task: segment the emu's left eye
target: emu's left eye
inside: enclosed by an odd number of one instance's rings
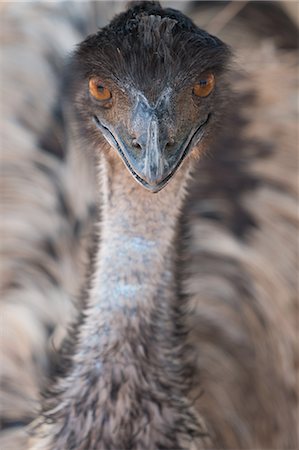
[[[206,97],[211,93],[214,88],[215,84],[215,78],[213,74],[211,73],[206,73],[199,81],[199,82],[194,85],[193,90],[193,94],[198,97]]]
[[[103,82],[96,77],[92,77],[89,81],[89,91],[92,96],[97,100],[102,101],[107,101],[111,99],[112,95],[111,91],[106,87],[104,86]]]

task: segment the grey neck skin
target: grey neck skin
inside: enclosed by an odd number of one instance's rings
[[[186,396],[186,375],[182,358],[183,351],[174,312],[175,296],[172,290],[174,283],[172,272],[172,245],[175,235],[175,229],[184,195],[184,186],[188,170],[185,163],[171,182],[161,192],[154,194],[147,191],[134,180],[121,162],[106,155],[101,162],[101,177],[103,185],[103,217],[101,225],[101,244],[97,256],[95,272],[85,313],[85,319],[80,329],[71,372],[56,384],[56,399],[45,413],[51,419],[41,427],[42,439],[36,440],[31,448],[35,450],[64,450],[69,447],[78,450],[120,449],[149,450],[160,448],[204,448],[203,427]]]
[[[186,170],[182,170],[172,182],[162,191],[156,194],[150,193],[137,183],[119,161],[108,161],[103,158],[102,165],[103,191],[103,219],[101,225],[101,247],[98,254],[96,271],[90,298],[90,306],[106,317],[105,323],[109,322],[109,318],[124,311],[130,312],[133,319],[139,311],[149,311],[155,307],[157,288],[164,278],[171,275],[166,266],[166,260],[173,242],[178,218],[182,201],[184,196],[184,178],[186,178]]]
[[[84,344],[89,349],[92,343],[96,346],[97,366],[100,367],[102,358],[109,359],[112,364],[134,364],[139,355],[131,351],[140,340],[138,350],[143,364],[151,364],[142,356],[151,354],[157,365],[168,363],[163,351],[165,346],[166,353],[175,343],[171,341],[174,327],[172,313],[175,302],[173,271],[173,253],[172,244],[174,240],[178,218],[185,193],[185,182],[188,170],[185,166],[164,190],[156,194],[147,191],[134,180],[121,161],[107,158],[101,160],[101,172],[103,199],[101,230],[101,244],[97,255],[95,272],[86,313],[87,317],[81,331],[80,347],[82,346],[82,358],[84,363],[86,358]],[[150,335],[155,332],[155,339]]]

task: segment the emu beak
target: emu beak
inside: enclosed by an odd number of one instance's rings
[[[209,119],[209,115],[205,121],[191,129],[187,135],[174,144],[168,140],[167,125],[160,123],[154,111],[148,111],[143,108],[142,113],[135,116],[134,129],[134,134],[136,138],[128,138],[128,132],[120,127],[115,128],[102,123],[96,116],[95,119],[97,126],[101,129],[102,133],[111,146],[116,149],[131,174],[137,182],[150,191],[155,193],[161,190],[170,180],[176,172],[191,149],[197,144],[204,134],[204,129]]]

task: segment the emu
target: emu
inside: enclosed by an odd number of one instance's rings
[[[181,13],[171,10],[163,10],[157,3],[147,2],[132,7],[95,35],[89,36],[78,48],[68,70],[70,75],[66,81],[69,108],[78,133],[84,140],[84,150],[92,153],[99,168],[99,179],[103,189],[101,231],[101,242],[97,251],[93,275],[81,322],[76,326],[70,368],[53,384],[51,398],[43,413],[47,418],[40,431],[41,440],[31,448],[56,449],[110,449],[205,448],[207,433],[187,394],[191,388],[184,326],[181,320],[183,307],[175,290],[173,243],[192,160],[201,154],[225,104],[224,98],[228,93],[224,77],[230,51],[220,40],[199,29]]]
[[[51,387],[49,400],[45,402],[41,428],[37,430],[37,448],[117,448],[194,448],[204,448],[216,445],[209,442],[206,429],[194,404],[194,381],[189,374],[194,372],[193,349],[187,343],[189,335],[184,318],[189,302],[177,294],[181,287],[174,277],[173,244],[176,235],[175,224],[179,218],[178,210],[169,209],[169,204],[179,207],[184,198],[184,182],[195,156],[209,146],[208,138],[227,109],[223,93],[230,93],[225,81],[229,50],[220,41],[201,32],[208,43],[222,52],[214,55],[217,65],[213,66],[213,58],[205,55],[211,65],[194,67],[194,73],[199,73],[204,79],[192,80],[192,71],[185,66],[166,67],[173,70],[159,85],[151,86],[143,75],[151,72],[146,60],[140,73],[130,67],[130,52],[124,60],[124,68],[120,63],[121,54],[115,54],[115,65],[104,58],[101,47],[96,46],[110,73],[116,69],[126,69],[112,81],[104,74],[94,76],[86,73],[93,67],[93,41],[82,44],[75,56],[69,72],[76,76],[67,80],[68,99],[67,106],[71,124],[76,123],[75,132],[100,167],[104,194],[101,243],[97,253],[93,280],[80,322],[74,327],[73,336],[65,346],[67,352],[72,349],[65,361],[70,363],[65,372]],[[163,89],[163,82],[174,83],[176,70],[192,82],[188,91],[195,105],[212,105],[213,108],[195,130],[186,153],[176,154],[175,132],[181,131],[181,138],[189,124],[181,120],[191,115],[189,109],[180,117],[182,129],[172,124],[171,108],[178,100],[173,93]],[[177,30],[173,24],[179,18],[171,11],[164,13],[157,5],[137,6],[147,9],[148,29],[166,33],[165,42]],[[114,112],[118,95],[127,98],[129,93],[131,104],[127,102],[126,118],[133,114],[122,129],[123,117],[110,115]],[[168,47],[158,49],[155,57],[158,62],[167,56]],[[139,286],[146,286],[141,305],[137,295]],[[165,161],[159,158],[159,144],[170,159]],[[127,400],[132,415],[124,418],[124,406]],[[262,442],[263,427],[260,431],[256,429],[256,442]],[[140,18],[135,26],[143,31],[147,29]],[[187,84],[181,87],[179,82],[175,93],[187,91]],[[150,128],[143,127],[144,115],[149,118]],[[221,437],[221,430],[213,430],[213,424],[208,431]],[[123,133],[129,130],[132,141],[128,143]],[[111,261],[118,263],[111,272],[107,273]],[[116,90],[124,79],[126,83],[121,93]],[[155,269],[156,279],[151,271],[144,272],[145,262],[147,268]],[[152,137],[154,144],[150,146],[144,135]],[[122,235],[129,236],[126,242],[116,240]],[[127,265],[123,264],[129,254],[132,261]],[[186,103],[184,97],[180,103],[180,112]],[[104,416],[102,427],[94,426]],[[161,189],[155,196],[143,188],[153,191]],[[118,48],[125,51],[125,39]],[[117,403],[124,399],[121,409],[116,408]],[[90,415],[89,404],[97,412]],[[179,62],[183,63],[185,54],[181,53]],[[97,302],[98,294],[106,301]],[[89,50],[90,58],[82,64]],[[139,58],[146,54],[141,47]],[[84,97],[83,80],[87,81]],[[93,114],[94,108],[99,109],[100,114]],[[149,47],[158,44],[152,39]],[[110,243],[109,251],[105,252],[105,246]],[[160,215],[163,207],[168,213]],[[79,426],[71,427],[77,419]],[[100,394],[111,393],[102,399]],[[200,411],[200,403],[206,394],[196,405]],[[109,414],[105,414],[105,407],[109,407]],[[144,211],[142,223],[139,215]],[[136,265],[135,273],[129,272]],[[96,154],[100,147],[102,155]],[[121,203],[123,210],[117,210]],[[167,123],[162,122],[166,115]],[[115,361],[110,359],[114,353]],[[128,185],[133,187],[127,192]]]

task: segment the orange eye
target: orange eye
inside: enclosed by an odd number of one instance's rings
[[[95,77],[94,77],[89,80],[89,91],[92,96],[97,100],[102,101],[106,101],[110,99],[111,99],[112,95],[111,91],[107,88],[106,88],[102,82],[102,81]]]
[[[195,84],[193,88],[193,94],[198,97],[206,97],[211,93],[214,88],[215,84],[215,78],[213,74],[212,73],[208,73],[201,78],[198,83]]]

